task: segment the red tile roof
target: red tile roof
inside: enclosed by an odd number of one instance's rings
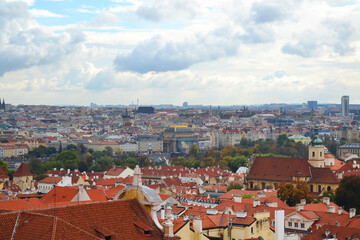
[[[304,239],[305,240],[315,240],[324,239],[325,237],[325,232],[326,230],[330,230],[330,235],[329,233],[328,239],[334,239],[335,237],[334,235],[336,234],[336,239],[342,240],[349,239],[356,239],[360,237],[360,229],[356,228],[352,228],[341,226],[330,225],[326,225],[316,230],[313,230],[311,235],[307,235]]]
[[[5,172],[1,166],[0,167],[0,179],[2,179],[9,178],[9,177]]]
[[[43,179],[38,182],[45,183],[51,183],[55,184],[59,183],[62,179],[62,177],[47,177]]]
[[[24,162],[22,163],[21,164],[17,170],[17,171],[12,175],[16,177],[27,176],[33,176],[33,175],[28,168]]]

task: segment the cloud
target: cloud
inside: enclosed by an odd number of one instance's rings
[[[311,29],[307,29],[301,33],[295,35],[295,39],[291,42],[286,43],[282,48],[282,52],[288,54],[298,55],[306,58],[327,55],[332,54],[337,54],[341,56],[353,53],[354,49],[355,48],[351,47],[352,38],[355,32],[353,25],[349,22],[343,20],[333,19],[324,19],[319,25],[312,29],[312,25],[308,27]]]
[[[236,54],[240,41],[239,34],[230,28],[220,28],[222,29],[217,29],[207,34],[198,34],[178,42],[174,41],[169,41],[165,38],[159,35],[140,43],[132,50],[130,54],[125,54],[117,56],[114,62],[116,70],[121,71],[131,71],[141,73],[145,73],[151,71],[163,72],[168,71],[174,71],[186,69],[190,66],[196,63],[214,60],[216,60],[222,57],[231,56]]]
[[[166,19],[166,20],[171,19],[177,18],[181,19],[188,18],[192,18],[196,15],[197,9],[197,2],[193,0],[174,0],[170,1],[166,0],[148,0],[141,5],[137,8],[136,13],[141,17],[153,21],[157,22]]]
[[[72,30],[59,34],[55,34],[40,27],[31,17],[26,4],[19,2],[0,2],[0,29],[2,33],[0,40],[0,76],[7,72],[30,67],[37,65],[43,65],[57,62],[65,57],[78,50],[80,45],[84,42],[85,38],[83,33],[76,30]]]
[[[263,78],[263,80],[267,81],[270,80],[274,80],[276,78],[280,78],[278,79],[285,77],[286,75],[287,74],[283,71],[276,71],[274,74],[268,75]]]
[[[283,7],[283,3],[278,4],[278,5],[271,3],[267,2],[263,3],[255,2],[252,6],[251,11],[253,16],[252,17],[256,23],[268,23],[276,21],[282,20],[286,17],[286,13],[282,7]]]
[[[31,15],[32,16],[36,18],[43,17],[57,18],[61,18],[66,17],[66,16],[58,14],[53,13],[47,10],[39,9],[30,9],[29,11]]]

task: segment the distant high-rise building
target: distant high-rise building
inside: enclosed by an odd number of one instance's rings
[[[348,116],[350,111],[349,110],[349,96],[342,96],[341,101],[341,112],[342,116]]]
[[[183,104],[183,108],[188,108],[188,102],[184,102]]]
[[[318,104],[317,101],[308,101],[307,103],[307,107],[312,110],[316,110],[318,108]]]

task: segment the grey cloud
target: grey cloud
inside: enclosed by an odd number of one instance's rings
[[[302,56],[303,57],[309,57],[316,56],[320,52],[323,47],[328,47],[334,52],[340,55],[344,55],[352,53],[354,49],[350,47],[354,30],[351,24],[347,22],[336,20],[328,19],[322,23],[317,32],[309,30],[302,33],[296,37],[296,41],[292,43],[286,43],[282,48],[282,52],[284,53]]]
[[[251,11],[252,9],[253,18],[256,23],[265,23],[272,22],[284,19],[285,15],[286,15],[282,5],[277,5],[265,2],[266,3],[253,3]]]
[[[74,30],[55,35],[40,28],[29,28],[26,23],[33,21],[33,20],[28,13],[27,5],[17,2],[2,2],[0,5],[0,30],[2,33],[0,39],[0,76],[7,72],[26,68],[38,65],[53,63],[77,50],[79,46],[85,39],[84,35],[80,31]],[[17,13],[22,12],[21,16]]]
[[[91,90],[102,91],[107,90],[113,88],[113,84],[115,79],[115,74],[111,71],[101,71],[93,77],[85,87],[86,89]]]
[[[196,14],[196,5],[195,1],[191,0],[174,0],[170,1],[166,0],[148,0],[138,7],[136,11],[137,15],[145,19],[156,22],[160,21],[164,19],[173,18],[193,18]]]
[[[163,72],[170,71],[183,70],[196,63],[218,59],[222,57],[236,55],[240,42],[240,38],[238,34],[227,28],[220,28],[206,35],[197,34],[193,39],[186,39],[180,42],[173,42],[164,40],[162,37],[158,36],[138,44],[129,55],[118,55],[114,61],[115,69],[119,71],[129,71],[143,73],[151,71]]]
[[[258,25],[251,25],[245,27],[246,32],[244,35],[240,36],[244,43],[251,44],[257,44],[270,42],[274,41],[275,38],[272,29],[266,26]]]

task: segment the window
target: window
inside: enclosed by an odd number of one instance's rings
[[[312,157],[315,157],[315,152],[312,152]]]
[[[322,157],[322,152],[320,152],[320,157]]]
[[[255,228],[251,227],[251,232],[252,236],[254,233],[254,229]]]
[[[330,191],[331,189],[331,187],[329,185],[327,188],[327,191]]]
[[[291,227],[292,227],[292,222],[288,222],[288,226]]]
[[[305,228],[305,224],[303,223],[301,223],[301,228]]]
[[[318,185],[318,191],[320,194],[321,190],[321,185]]]
[[[295,228],[299,227],[298,226],[298,223],[295,223]]]
[[[313,192],[313,185],[310,185],[310,192]]]

